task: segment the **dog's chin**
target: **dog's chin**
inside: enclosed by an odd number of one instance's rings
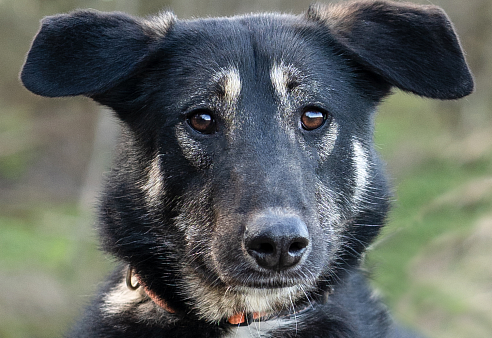
[[[287,310],[300,298],[304,296],[304,292],[300,286],[293,286],[282,288],[265,288],[237,287],[227,288],[223,290],[218,289],[214,290],[209,290],[209,293],[197,297],[198,311],[201,317],[210,321],[221,321],[241,312],[248,313],[254,313],[273,314]]]
[[[292,309],[295,303],[302,299],[306,299],[308,292],[313,290],[314,285],[303,284],[283,283],[271,281],[262,283],[226,285],[211,285],[205,281],[191,275],[187,276],[185,282],[185,287],[187,291],[188,297],[192,306],[201,318],[210,322],[216,322],[224,320],[239,313],[254,313],[273,314]]]

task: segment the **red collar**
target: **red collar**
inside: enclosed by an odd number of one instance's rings
[[[246,313],[242,312],[229,317],[227,320],[228,323],[234,325],[248,325],[254,321],[264,317],[268,315],[266,313],[254,312],[249,316]]]
[[[133,273],[133,269],[130,265],[127,270],[126,279],[126,285],[130,290],[135,291],[142,286],[144,290],[147,295],[153,302],[166,311],[170,313],[175,313],[176,311],[169,306],[163,299],[159,297],[151,290],[142,283],[138,275]],[[132,277],[136,277],[137,283],[133,285]]]

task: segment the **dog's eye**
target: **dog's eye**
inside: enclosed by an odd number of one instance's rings
[[[307,108],[303,113],[301,117],[301,124],[303,128],[304,129],[310,131],[316,129],[320,127],[324,124],[328,117],[327,113],[317,108]]]
[[[216,122],[211,113],[205,110],[201,110],[194,113],[188,118],[188,122],[191,127],[195,130],[201,133],[206,134],[214,134],[217,130],[216,126]]]

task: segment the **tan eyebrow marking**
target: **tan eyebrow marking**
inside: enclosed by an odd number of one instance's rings
[[[224,69],[220,70],[214,77],[214,81],[218,83],[220,87],[220,90],[228,104],[232,104],[237,101],[241,93],[242,85],[239,70],[235,67],[231,66],[231,67]]]
[[[280,98],[285,98],[290,90],[292,90],[298,83],[298,79],[300,76],[300,72],[297,68],[292,65],[286,65],[282,62],[279,63],[275,62],[272,66],[270,72],[270,78],[274,88],[277,94]]]

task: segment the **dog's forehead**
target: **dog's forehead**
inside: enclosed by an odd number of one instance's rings
[[[196,91],[196,93],[213,92],[220,94],[229,101],[238,97],[243,90],[262,91],[272,87],[277,94],[284,94],[290,87],[311,81],[312,84],[321,72],[312,69],[319,66],[321,46],[314,44],[306,38],[304,22],[297,16],[271,14],[267,15],[250,16],[177,22],[173,30],[166,39],[165,48],[170,56],[169,65],[169,77],[181,88],[187,87],[188,95],[194,96],[188,91]]]
[[[177,21],[174,25],[169,35],[163,39],[173,38],[178,39],[178,43],[194,51],[201,50],[207,57],[211,53],[218,58],[230,56],[247,58],[249,56],[261,56],[257,54],[250,54],[251,50],[261,54],[281,53],[287,54],[290,49],[294,50],[298,48],[302,31],[309,25],[308,21],[299,16],[275,14],[256,14],[258,15],[239,16],[227,18],[214,18]]]

